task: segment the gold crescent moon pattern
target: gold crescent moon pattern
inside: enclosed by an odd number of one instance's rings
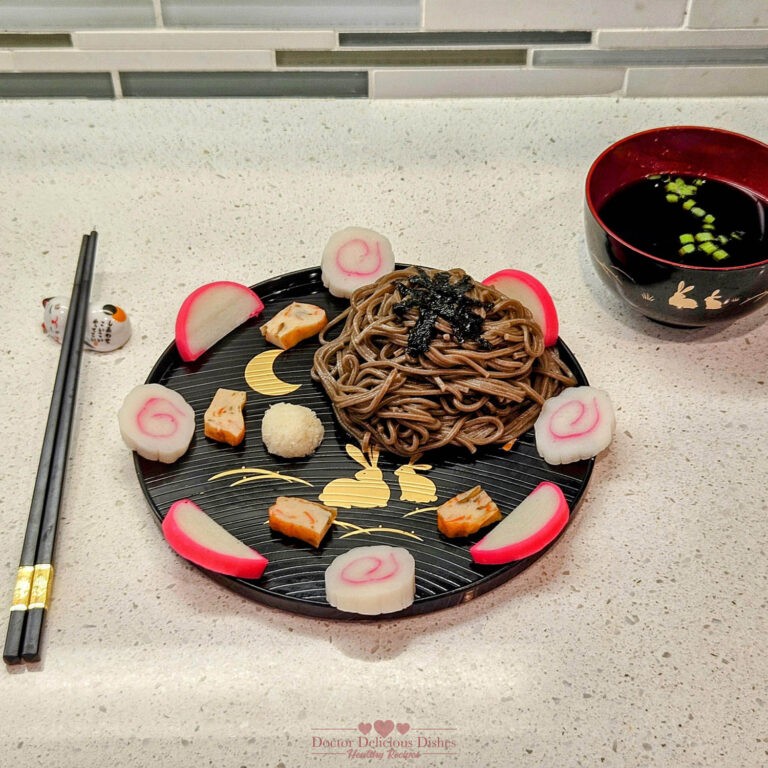
[[[285,351],[281,349],[270,349],[257,355],[250,360],[245,369],[244,376],[246,382],[250,388],[262,395],[277,396],[289,394],[298,389],[302,385],[288,383],[276,376],[273,369],[274,363],[277,357]]]

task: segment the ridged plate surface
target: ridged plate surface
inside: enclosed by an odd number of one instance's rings
[[[345,453],[345,444],[354,443],[337,424],[324,390],[309,377],[317,340],[309,340],[277,357],[273,370],[281,380],[301,386],[284,396],[264,396],[250,389],[244,378],[245,367],[256,354],[274,348],[263,340],[258,327],[291,301],[303,301],[325,307],[329,319],[342,311],[348,302],[334,298],[323,288],[318,269],[291,273],[253,286],[266,305],[262,315],[238,328],[193,364],[182,362],[172,342],[159,359],[147,379],[178,391],[196,411],[196,433],[189,451],[177,462],[169,466],[135,457],[136,474],[158,524],[174,501],[189,497],[232,534],[267,557],[270,563],[261,579],[253,581],[206,573],[231,589],[267,605],[311,616],[351,620],[371,618],[337,611],[325,600],[324,571],[334,557],[352,547],[382,544],[407,547],[416,560],[416,599],[411,608],[375,619],[421,614],[454,606],[482,594],[521,573],[543,553],[503,566],[474,565],[468,549],[484,532],[467,539],[448,540],[437,531],[435,511],[415,511],[434,506],[475,485],[482,484],[504,513],[514,508],[539,483],[547,479],[561,486],[574,516],[590,478],[595,459],[558,467],[547,465],[536,452],[532,429],[520,438],[510,450],[484,450],[473,456],[453,449],[430,453],[421,460],[432,468],[417,473],[434,484],[438,498],[434,503],[401,500],[401,475],[393,474],[406,460],[383,453],[378,463],[382,478],[375,482],[376,493],[390,495],[386,507],[339,509],[338,520],[349,527],[333,527],[319,550],[272,532],[266,522],[268,508],[278,495],[294,495],[317,501],[326,484],[344,477],[353,482],[361,467]],[[261,420],[266,409],[275,402],[289,402],[313,408],[326,427],[325,438],[315,454],[306,459],[287,460],[269,455],[261,441]],[[214,442],[203,436],[203,415],[218,387],[247,391],[246,438],[237,448]],[[274,476],[232,485],[237,480],[252,473],[238,473],[211,481],[212,475],[244,467],[277,472],[295,479],[291,482]],[[578,363],[564,343],[558,342],[558,352],[582,385],[588,383]],[[409,480],[405,496],[418,497],[425,484]],[[399,532],[356,533],[354,526],[365,529],[390,528]]]

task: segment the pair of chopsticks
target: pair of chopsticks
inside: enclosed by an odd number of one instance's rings
[[[49,411],[13,596],[3,655],[6,665],[40,661],[41,641],[45,616],[50,599],[53,577],[53,550],[72,430],[95,259],[97,233],[93,231],[83,237]]]

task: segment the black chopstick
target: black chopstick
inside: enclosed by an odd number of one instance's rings
[[[59,361],[20,560],[3,655],[4,661],[8,664],[39,660],[43,620],[52,584],[53,547],[70,441],[95,258],[97,232],[83,236]]]

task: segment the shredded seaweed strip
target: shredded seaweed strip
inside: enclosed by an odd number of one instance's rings
[[[349,308],[329,323],[320,335],[321,345],[314,357],[312,376],[324,387],[340,424],[366,448],[373,444],[402,457],[451,445],[475,452],[479,446],[506,444],[531,428],[545,400],[577,382],[553,349],[545,347],[541,329],[521,303],[471,279],[460,268],[442,272],[412,267],[387,274],[371,285],[359,289],[351,296]],[[467,321],[469,311],[480,320],[468,335],[465,328],[455,329],[441,312],[430,313],[435,329],[417,331],[415,345],[410,334],[423,321],[418,301],[413,301],[414,291],[434,285],[447,295],[447,284],[462,286],[464,309],[452,317]],[[430,337],[428,345],[422,347],[424,334]],[[331,338],[340,325],[341,331]]]

